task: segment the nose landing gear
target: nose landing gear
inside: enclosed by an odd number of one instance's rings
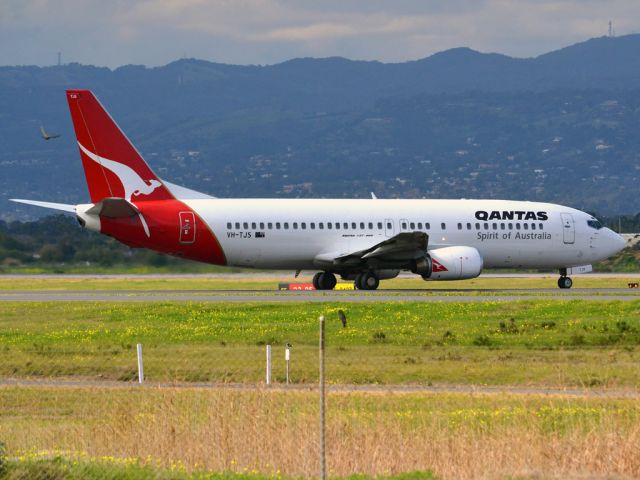
[[[567,289],[571,288],[573,283],[571,278],[567,276],[567,270],[566,268],[562,268],[561,270],[560,268],[560,276],[557,283],[559,288],[563,289]]]

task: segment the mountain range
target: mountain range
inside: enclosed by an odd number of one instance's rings
[[[222,197],[366,197],[373,191],[379,197],[507,198],[556,202],[607,215],[640,212],[637,188],[640,174],[640,35],[596,38],[533,58],[522,59],[457,47],[419,60],[394,64],[338,58],[300,58],[274,65],[228,65],[186,58],[158,68],[130,65],[112,69],[76,64],[47,67],[25,66],[0,66],[0,219],[29,219],[47,212],[12,204],[6,199],[16,197],[72,203],[86,202],[88,197],[64,94],[65,88],[91,88],[159,175],[167,180]],[[40,125],[62,137],[44,142],[39,133]]]

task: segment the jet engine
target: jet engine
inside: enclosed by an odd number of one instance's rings
[[[480,275],[483,265],[483,260],[478,250],[472,247],[462,246],[453,246],[436,249],[429,252],[431,258],[432,270],[429,276],[422,275],[425,280],[455,280],[475,278]]]

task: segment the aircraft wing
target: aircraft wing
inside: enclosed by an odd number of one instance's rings
[[[345,254],[326,253],[318,255],[315,260],[319,266],[332,266],[340,268],[371,266],[373,267],[385,264],[402,264],[421,257],[426,253],[428,245],[428,235],[423,232],[403,232],[370,247],[365,249]]]
[[[24,204],[31,205],[57,210],[73,213],[77,212],[76,211],[76,206],[74,205],[57,203],[38,201],[33,200],[17,199],[8,199],[11,201]]]

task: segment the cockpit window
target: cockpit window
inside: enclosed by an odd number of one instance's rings
[[[599,221],[595,219],[591,219],[587,221],[588,226],[597,230],[598,230],[604,227],[603,226],[600,221]]]

